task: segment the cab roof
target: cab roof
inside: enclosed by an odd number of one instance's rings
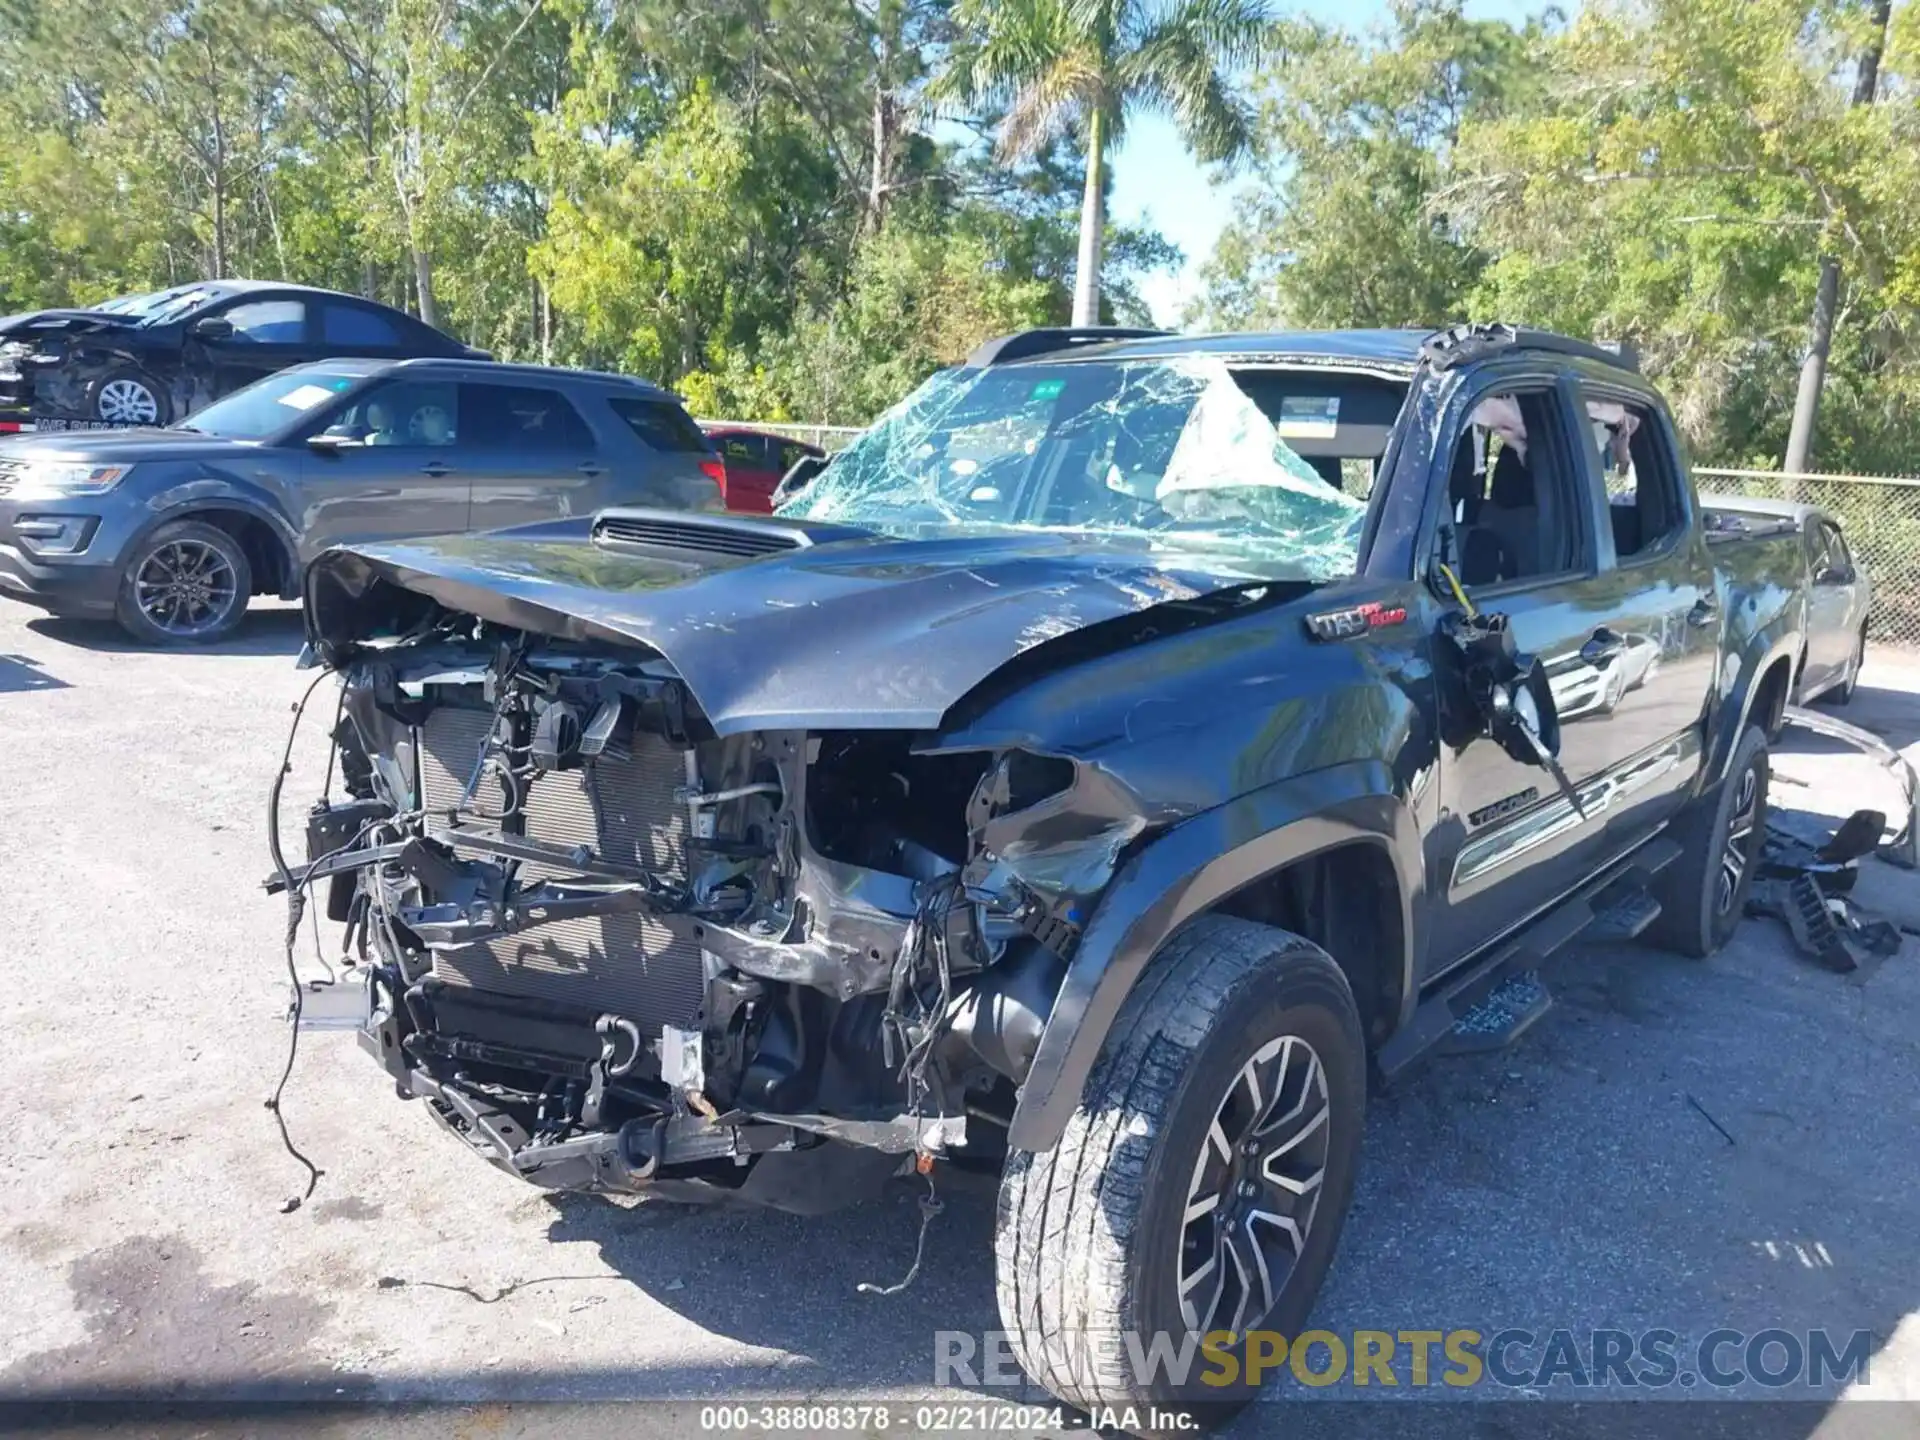
[[[1409,374],[1423,362],[1440,369],[1502,351],[1546,350],[1638,373],[1638,365],[1630,348],[1605,346],[1551,332],[1502,324],[1472,324],[1436,331],[1423,328],[1211,333],[1198,335],[1116,327],[1046,328],[1026,331],[985,342],[967,358],[968,367],[1074,360],[1159,360],[1195,355],[1213,355],[1242,362],[1262,360],[1344,363]]]

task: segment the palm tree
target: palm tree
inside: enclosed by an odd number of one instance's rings
[[[1132,115],[1144,110],[1168,114],[1200,161],[1224,161],[1241,155],[1249,143],[1250,117],[1230,75],[1259,57],[1271,26],[1262,0],[959,0],[951,13],[961,36],[934,88],[934,99],[1004,110],[997,150],[1004,161],[1031,158],[1066,130],[1076,133],[1086,148],[1085,179],[1073,313],[1075,326],[1098,324],[1107,155]]]

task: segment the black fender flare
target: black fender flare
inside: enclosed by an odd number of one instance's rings
[[[286,583],[282,590],[283,597],[299,595],[301,575],[297,535],[292,526],[272,503],[220,480],[205,478],[174,486],[154,496],[149,503],[153,511],[124,548],[117,562],[121,568],[160,525],[216,514],[239,514],[263,523],[274,534],[284,556]]]
[[[1424,889],[1424,861],[1417,821],[1385,763],[1357,760],[1275,783],[1176,824],[1133,855],[1108,885],[1076,948],[1019,1095],[1007,1143],[1014,1148],[1042,1152],[1058,1144],[1122,1002],[1152,957],[1179,926],[1233,893],[1299,860],[1357,840],[1383,847],[1399,882],[1403,941],[1402,1011],[1413,994],[1414,900]]]
[[[1721,717],[1735,717],[1735,724],[1720,723],[1712,736],[1709,763],[1702,769],[1702,791],[1709,789],[1723,779],[1741,735],[1745,732],[1763,678],[1782,660],[1788,667],[1787,689],[1782,698],[1783,706],[1793,704],[1793,687],[1804,652],[1804,638],[1797,629],[1773,630],[1758,635],[1747,648],[1748,654],[1759,654],[1759,659],[1750,661],[1743,657],[1731,691],[1718,710]]]

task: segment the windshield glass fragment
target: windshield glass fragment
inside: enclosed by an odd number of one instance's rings
[[[1192,549],[1219,549],[1289,566],[1305,578],[1328,579],[1353,572],[1365,502],[1331,484],[1282,439],[1274,423],[1219,359],[1193,356],[1140,362],[1077,362],[942,372],[864,432],[811,486],[779,510],[787,517],[854,524],[913,539],[964,531],[1056,531]]]

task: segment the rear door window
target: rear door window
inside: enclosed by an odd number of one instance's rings
[[[636,436],[653,449],[665,453],[710,453],[713,448],[704,433],[680,407],[668,401],[615,396],[609,402],[614,413],[628,425]]]
[[[373,310],[358,306],[339,304],[326,304],[321,311],[322,339],[327,344],[386,349],[398,348],[403,343],[399,330],[389,318]]]
[[[1664,426],[1649,408],[1590,394],[1585,401],[1588,420],[1605,487],[1617,561],[1624,562],[1656,552],[1679,537],[1685,530],[1684,488],[1677,459],[1668,442]]]
[[[591,432],[569,399],[556,390],[534,387],[515,387],[469,384],[460,386],[462,448],[508,448],[522,453],[543,454],[575,453],[593,448]]]

